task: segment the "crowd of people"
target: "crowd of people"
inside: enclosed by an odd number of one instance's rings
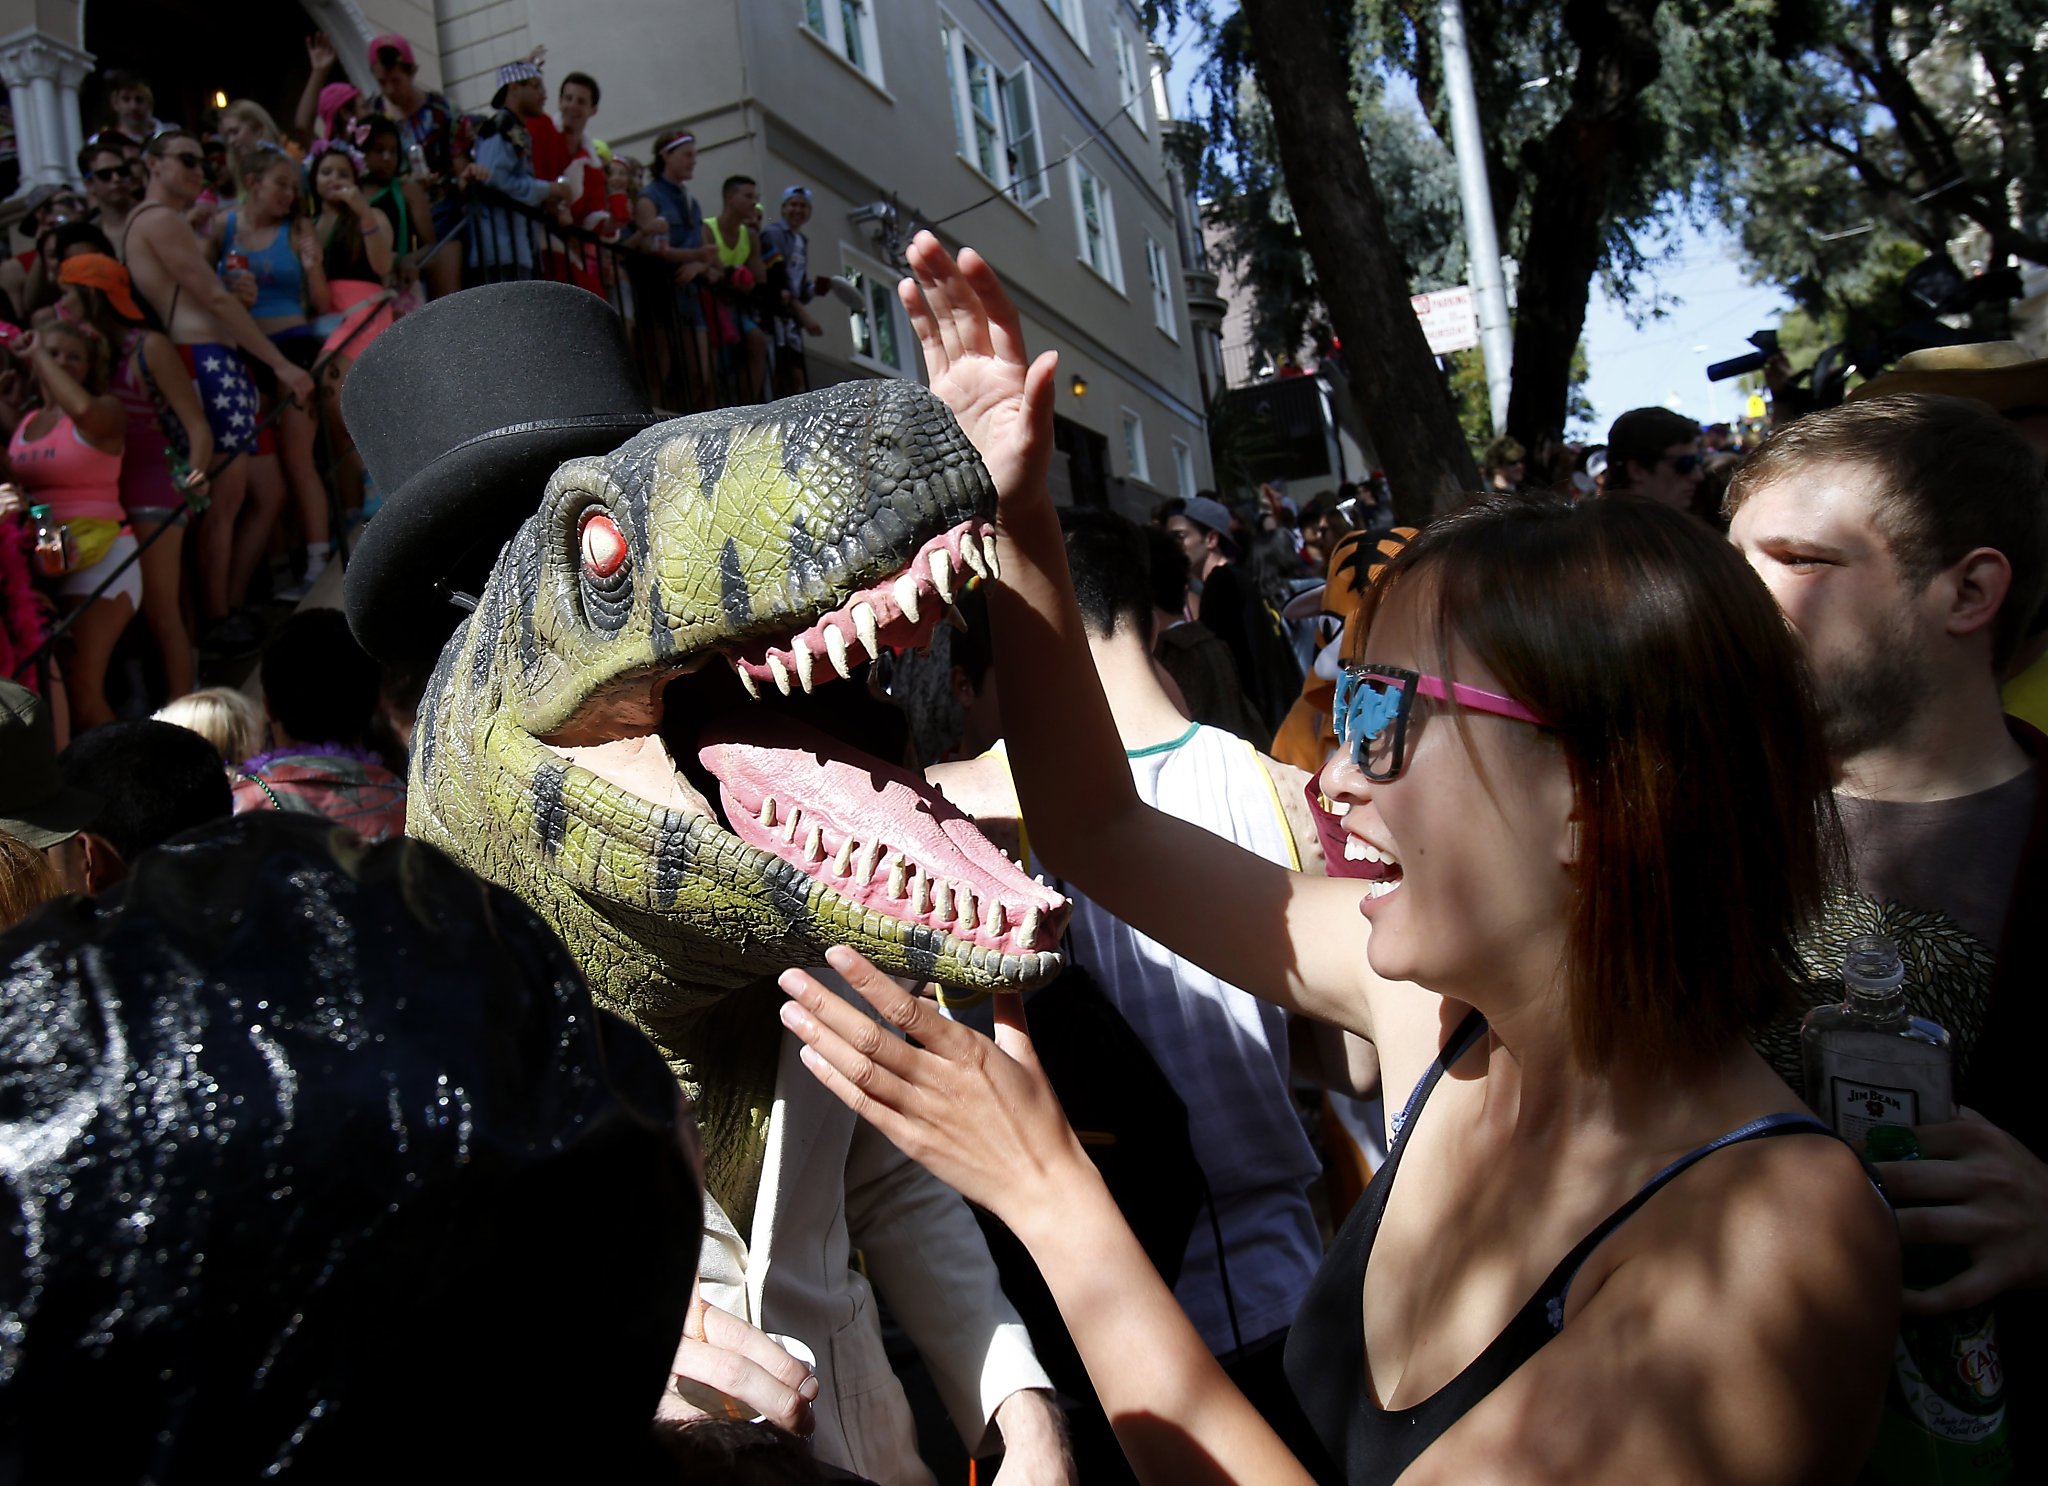
[[[802,346],[822,329],[808,307],[821,286],[808,270],[809,189],[782,188],[777,221],[766,222],[754,180],[725,180],[718,213],[707,218],[690,193],[696,146],[686,132],[663,135],[647,165],[614,152],[592,131],[602,88],[588,73],[569,72],[550,99],[539,53],[505,64],[490,109],[466,115],[420,85],[411,43],[396,34],[375,38],[367,61],[380,91],[369,99],[340,77],[334,47],[320,34],[307,40],[308,81],[296,117],[282,125],[258,102],[239,98],[194,120],[161,119],[147,79],[119,71],[102,78],[109,112],[76,159],[78,187],[37,187],[17,228],[27,248],[0,266],[0,422],[12,435],[0,501],[0,654],[7,674],[48,695],[61,732],[85,731],[184,697],[202,678],[244,667],[283,607],[304,600],[377,500],[339,410],[352,365],[397,317],[467,284],[507,276],[564,278],[631,310],[634,292],[673,294],[674,343],[654,352],[678,363],[676,411],[789,394],[809,385]]]
[[[1467,507],[1413,531],[1373,481],[1297,506],[1273,489],[1239,512],[1205,491],[1135,523],[1051,504],[1052,367],[1026,358],[1015,312],[988,264],[919,236],[905,299],[931,382],[980,452],[999,492],[1001,583],[974,583],[948,645],[960,743],[926,780],[1073,904],[1062,980],[976,1008],[893,980],[844,947],[781,978],[792,1061],[882,1138],[806,1199],[869,1208],[912,1204],[905,1155],[988,1214],[990,1254],[1038,1357],[979,1405],[1024,1480],[1922,1480],[1905,1384],[1900,1336],[1956,1319],[1955,1358],[1979,1479],[2022,1481],[2048,1457],[2032,1409],[2048,1397],[2048,1126],[2027,1091],[2043,1024],[2024,944],[2048,897],[2048,362],[2006,346],[1927,354],[1765,434],[1634,409],[1596,447],[1492,445]],[[404,835],[406,759],[423,676],[379,669],[330,607],[280,619],[261,648],[257,699],[198,682],[189,623],[233,624],[252,590],[312,583],[366,495],[333,396],[357,355],[415,297],[538,265],[523,208],[660,261],[698,373],[800,391],[809,292],[801,186],[765,225],[754,180],[732,176],[708,219],[690,194],[695,140],[663,134],[644,183],[588,136],[599,84],[571,73],[549,119],[539,58],[508,63],[488,128],[468,131],[387,36],[371,46],[382,97],[360,99],[315,37],[295,150],[259,108],[230,104],[214,134],[163,124],[134,78],[79,163],[89,197],[47,196],[30,260],[0,282],[15,303],[4,637],[25,662],[47,611],[70,622],[56,665],[0,682],[0,1055],[9,1060],[10,1334],[0,1339],[0,1460],[97,1479],[360,1475],[402,1445],[420,1462],[656,1480],[928,1479],[845,1399],[895,1388],[843,1329],[779,1336],[706,1299],[706,1276],[746,1299],[747,1242],[700,1217],[705,1178],[669,1068],[634,1028],[603,1013],[541,919]],[[1900,951],[1912,1010],[1946,1028],[1959,1118],[1916,1125],[1922,1160],[1878,1161],[1803,1074],[1801,1017],[1842,997],[1845,945],[1875,933]],[[918,1306],[1001,1317],[949,1229],[929,1223]],[[38,1422],[87,1389],[124,1399],[86,1456]],[[1058,1391],[1063,1443],[995,1405]],[[141,682],[109,677],[137,614]]]

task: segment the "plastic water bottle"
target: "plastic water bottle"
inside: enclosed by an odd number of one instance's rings
[[[1849,942],[1841,971],[1846,995],[1841,1003],[1816,1007],[1803,1019],[1801,1037],[1806,1099],[1811,1107],[1860,1153],[1870,1128],[1880,1124],[1915,1126],[1947,1122],[1954,1116],[1949,1035],[1939,1024],[1911,1015],[1904,989],[1905,969],[1897,946],[1881,936],[1864,936]]]
[[[1887,1486],[2001,1486],[2014,1480],[1994,1315],[1988,1303],[1936,1317],[1906,1317],[1902,1323],[1877,1442],[1866,1468],[1868,1477]],[[1908,1289],[1930,1289],[1960,1273],[1969,1264],[1966,1252],[1950,1245],[1913,1245],[1904,1250],[1904,1276]],[[1878,1124],[1868,1132],[1868,1150],[1872,1161],[1911,1161],[1923,1158],[1914,1132],[1900,1125]]]

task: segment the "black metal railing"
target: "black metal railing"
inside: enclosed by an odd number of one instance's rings
[[[528,207],[486,186],[470,185],[461,228],[464,286],[519,280],[547,280],[577,285],[605,298],[624,320],[635,359],[653,406],[678,414],[768,400],[769,359],[758,346],[751,362],[746,329],[752,325],[765,343],[773,328],[759,289],[749,293],[676,282],[676,267],[658,255],[559,221],[548,209]],[[758,384],[752,374],[758,365],[764,375]]]

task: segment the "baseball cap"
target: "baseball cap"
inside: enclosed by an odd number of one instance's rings
[[[40,696],[10,680],[0,680],[0,827],[39,851],[62,843],[93,822],[103,806],[98,796],[65,784],[59,771],[49,719]]]
[[[781,199],[785,202],[794,199],[810,200],[812,193],[808,187],[801,185],[791,185],[783,191]]]
[[[125,267],[113,258],[101,253],[75,254],[64,260],[59,269],[60,283],[92,287],[102,292],[125,320],[140,323],[143,317],[133,296],[130,276]]]
[[[1230,537],[1232,521],[1229,511],[1221,502],[1213,498],[1197,494],[1184,500],[1181,514],[1195,524],[1206,528],[1227,539]]]
[[[401,63],[411,66],[417,66],[411,44],[403,36],[394,33],[377,36],[371,40],[368,50],[368,58],[373,65],[377,62],[380,51],[388,48],[397,52]]]

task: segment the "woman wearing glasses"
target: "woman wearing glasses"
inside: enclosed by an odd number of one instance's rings
[[[1046,487],[1053,379],[1049,357],[1027,366],[1014,310],[983,262],[954,263],[925,235],[910,252],[924,295],[906,292],[932,378],[986,458],[1002,499],[1004,585],[991,593],[1011,760],[1036,851],[1105,906],[1228,981],[1375,1042],[1397,1118],[1394,1150],[1334,1245],[1288,1341],[1288,1376],[1330,1459],[1296,1462],[1228,1384],[1143,1260],[1039,1073],[1017,1011],[1005,1005],[997,1045],[942,1019],[841,948],[832,962],[909,1041],[897,1040],[793,970],[785,1014],[814,1074],[913,1156],[1013,1227],[1041,1267],[1139,1475],[1153,1481],[1806,1481],[1851,1479],[1872,1437],[1896,1324],[1898,1257],[1891,1218],[1846,1147],[1822,1130],[1747,1045],[1744,1030],[1788,989],[1792,927],[1820,893],[1828,781],[1799,661],[1781,619],[1730,548],[1687,520],[1643,502],[1485,505],[1429,529],[1396,558],[1375,590],[1339,711],[1342,747],[1321,781],[1361,882],[1294,875],[1137,803],[1084,649]]]

